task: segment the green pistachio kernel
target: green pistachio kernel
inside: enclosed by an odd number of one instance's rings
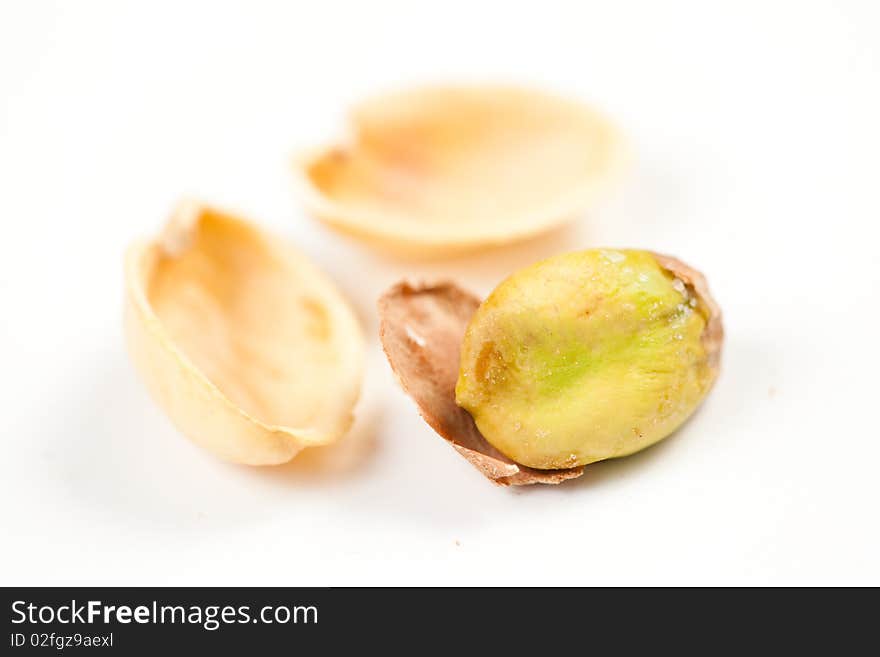
[[[666,258],[647,251],[596,249],[557,256],[523,269],[500,284],[475,313],[464,336],[455,401],[471,414],[481,434],[501,452],[518,463],[540,469],[567,468],[634,453],[668,436],[692,414],[716,380],[721,320],[713,316],[716,307],[665,265]],[[718,321],[717,330],[707,331],[709,322]]]

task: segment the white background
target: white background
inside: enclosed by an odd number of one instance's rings
[[[0,7],[0,377],[0,522],[0,584],[880,584],[880,452],[878,335],[880,292],[880,5],[873,2],[446,2],[167,3],[4,1]],[[725,313],[727,337],[722,378],[701,411],[677,435],[636,457],[590,466],[582,479],[555,488],[503,489],[492,486],[431,432],[396,386],[376,341],[375,298],[402,276],[446,276],[484,294],[513,270],[546,255],[590,245],[646,247],[673,253],[705,271]],[[285,467],[255,469],[221,463],[180,436],[148,397],[127,360],[121,337],[122,255],[128,241],[157,231],[180,196],[195,196],[243,214],[295,241],[330,273],[357,307],[370,341],[364,396],[353,433],[335,448],[303,456]],[[521,81],[580,98],[611,113],[629,137],[638,160],[614,195],[572,229],[495,253],[430,263],[389,258],[324,228],[305,215],[293,192],[288,161],[297,148],[326,141],[341,130],[345,108],[364,95],[410,83],[454,81]]]

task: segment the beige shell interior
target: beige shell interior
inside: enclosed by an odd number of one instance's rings
[[[330,280],[293,247],[238,218],[199,205],[187,204],[179,209],[158,240],[132,245],[126,259],[126,333],[130,354],[153,397],[185,435],[226,460],[250,464],[274,464],[288,461],[304,447],[329,444],[348,431],[361,385],[364,347],[361,330],[354,313]]]
[[[619,133],[603,115],[585,106],[555,96],[519,88],[486,86],[423,88],[376,97],[355,108],[351,116],[352,137],[350,143],[312,152],[297,163],[297,173],[309,211],[340,229],[396,247],[440,251],[503,243],[544,232],[586,211],[619,170],[625,154]]]

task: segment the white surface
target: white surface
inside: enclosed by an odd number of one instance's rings
[[[0,584],[839,584],[880,583],[878,372],[880,193],[880,4],[866,2],[702,2],[478,3],[337,2],[209,4],[4,2],[0,8],[0,158],[2,415]],[[395,385],[375,338],[374,299],[388,285],[405,275],[451,276],[483,294],[513,270],[542,256],[587,245],[640,246],[676,254],[705,271],[725,313],[727,336],[722,379],[699,414],[673,438],[633,458],[591,466],[583,479],[556,488],[502,489],[492,486],[431,432]],[[221,464],[177,434],[146,394],[128,362],[121,339],[122,253],[130,239],[157,231],[179,196],[190,194],[243,213],[295,241],[330,272],[356,304],[371,342],[364,399],[353,436],[334,451],[270,470]],[[571,231],[479,257],[426,264],[389,259],[317,225],[299,208],[287,169],[290,153],[336,134],[347,104],[370,92],[412,82],[461,79],[529,82],[596,103],[616,117],[630,138],[639,161],[616,194]]]

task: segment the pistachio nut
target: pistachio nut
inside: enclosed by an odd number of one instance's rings
[[[517,468],[516,473],[482,471],[498,483],[553,483],[581,473],[584,464],[634,453],[668,436],[694,412],[711,388],[718,374],[723,336],[720,310],[710,295],[704,277],[677,259],[645,251],[596,249],[557,256],[525,268],[503,281],[482,304],[451,284],[426,287],[396,286],[380,302],[384,348],[405,389],[414,396],[429,424],[454,444],[473,448],[483,457]]]

